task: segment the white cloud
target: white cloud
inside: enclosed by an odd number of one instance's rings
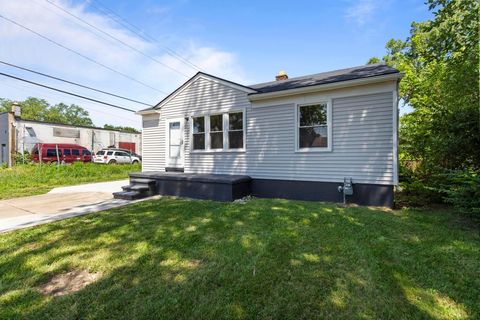
[[[170,92],[188,79],[133,51],[104,35],[100,34],[78,21],[46,2],[39,0],[26,0],[24,1],[0,1],[0,14],[26,26],[76,51],[165,92]],[[164,95],[122,77],[82,58],[0,18],[0,59],[9,62],[89,85],[136,99],[152,103],[158,102]],[[189,76],[193,75],[196,71],[168,54],[158,44],[147,42],[117,25],[108,17],[92,11],[84,5],[76,5],[60,0],[55,0],[56,4],[121,40]],[[173,49],[206,72],[235,81],[249,83],[240,65],[233,53],[186,40]],[[105,110],[117,115],[117,111],[95,104],[18,83],[24,90],[17,90],[11,86],[1,86],[7,80],[0,78],[0,97],[19,99],[26,97],[25,91],[30,92],[32,96],[39,96],[38,91],[45,92],[45,98],[53,103],[61,101],[79,104],[93,111],[91,115],[96,125],[107,123],[122,124],[123,120],[104,115]],[[51,85],[131,108],[140,109],[145,107],[94,93],[26,73],[0,65],[0,70]],[[119,116],[134,118],[139,125],[139,118],[120,111]],[[94,112],[101,109],[104,113]],[[57,97],[57,101],[49,97]]]
[[[374,0],[358,0],[353,2],[347,9],[345,14],[345,18],[361,26],[370,21],[380,6],[379,2]]]

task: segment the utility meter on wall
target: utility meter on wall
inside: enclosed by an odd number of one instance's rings
[[[344,182],[343,191],[345,195],[353,195],[353,186],[352,179],[350,178],[344,178]]]
[[[350,178],[344,177],[344,184],[339,186],[338,185],[338,190],[343,196],[343,205],[346,206],[346,196],[352,196],[353,194],[353,184],[351,176]]]

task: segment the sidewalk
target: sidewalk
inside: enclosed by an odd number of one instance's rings
[[[122,186],[128,185],[128,180],[119,180],[117,181],[97,183],[55,188],[46,194],[5,200],[0,201],[0,233],[55,221],[113,208],[139,201],[133,201],[117,199],[113,199],[112,192],[121,191]]]

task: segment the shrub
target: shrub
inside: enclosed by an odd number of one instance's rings
[[[17,164],[31,164],[32,162],[31,155],[28,151],[24,151],[23,154],[20,152],[16,152],[14,158],[14,163]]]
[[[405,206],[420,207],[429,206],[433,204],[449,204],[466,213],[480,214],[480,171],[471,169],[459,170],[448,170],[440,168],[426,167],[422,165],[414,167],[402,164],[399,171],[400,181],[400,190],[396,195],[396,202],[397,206]]]
[[[443,196],[444,201],[451,204],[455,207],[467,213],[480,214],[480,172],[472,170],[459,170],[455,171],[450,171],[438,176],[443,178],[443,183],[441,183],[437,189]]]
[[[420,207],[429,206],[433,204],[443,203],[443,197],[436,189],[431,187],[436,184],[436,176],[433,172],[434,170],[429,169],[419,166],[412,167],[412,166],[401,163],[399,170],[400,190],[396,195],[396,205],[402,207],[402,206],[413,207]]]

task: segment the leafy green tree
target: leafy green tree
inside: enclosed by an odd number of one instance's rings
[[[124,132],[133,133],[140,133],[138,130],[132,127],[124,126],[117,126],[106,124],[104,126],[105,129],[116,130]]]
[[[57,122],[79,125],[86,126],[93,126],[92,120],[89,118],[89,114],[86,110],[75,104],[67,105],[63,103],[58,104],[50,107],[47,119],[46,121]]]
[[[418,198],[423,205],[428,200],[435,202],[441,199],[469,213],[480,213],[478,197],[480,193],[480,116],[479,87],[479,0],[428,0],[427,5],[434,14],[434,18],[428,21],[412,23],[410,37],[405,40],[391,40],[386,44],[387,54],[382,58],[382,62],[395,67],[405,74],[400,84],[400,96],[404,102],[414,108],[412,112],[401,117],[400,126],[400,160],[404,191],[402,193],[412,199]],[[374,62],[374,57],[368,62]]]
[[[469,168],[480,169],[480,125],[479,102],[479,2],[475,0],[430,0],[426,3],[434,13],[434,20],[412,23],[410,37],[404,41],[391,39],[386,45],[387,53],[381,60],[405,73],[400,85],[400,96],[404,102],[413,108],[413,112],[402,117],[400,129],[400,146],[403,156],[421,162],[425,168],[464,169]],[[376,60],[372,58],[369,62]]]
[[[53,122],[74,125],[93,126],[92,120],[90,119],[88,111],[79,106],[74,104],[68,105],[61,103],[54,105],[50,105],[46,100],[33,97],[29,97],[25,100],[17,103],[21,106],[21,117],[24,119],[49,122]],[[0,99],[0,111],[10,111],[13,101],[6,99]]]

